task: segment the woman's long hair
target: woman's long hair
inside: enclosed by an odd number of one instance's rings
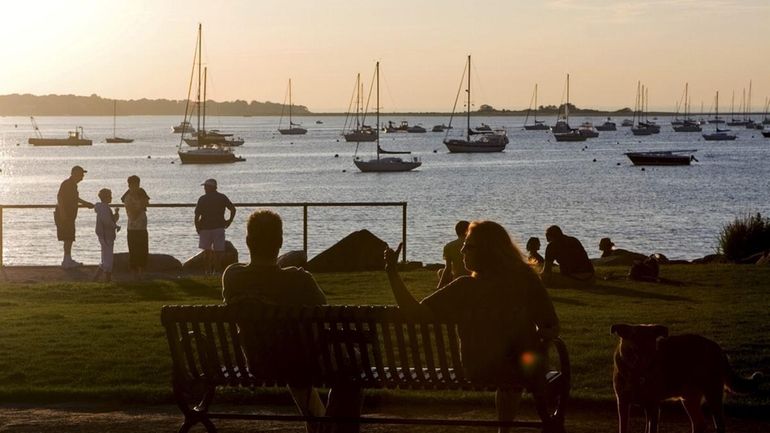
[[[493,221],[474,221],[469,225],[468,236],[472,234],[477,245],[477,269],[472,269],[474,275],[482,274],[510,280],[525,278],[537,277],[532,269],[525,260],[520,250],[514,243],[505,228]]]

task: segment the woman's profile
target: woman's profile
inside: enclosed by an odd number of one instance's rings
[[[528,253],[528,264],[535,266],[541,266],[545,260],[539,252],[541,245],[540,241],[538,237],[530,237],[527,242],[525,248]]]
[[[530,267],[503,227],[492,221],[474,221],[470,225],[461,250],[465,267],[472,272],[470,276],[461,276],[446,284],[440,283],[437,291],[418,302],[406,287],[396,269],[396,263],[401,244],[395,252],[389,248],[385,251],[385,267],[397,304],[406,314],[451,319],[466,317],[472,318],[459,326],[463,367],[467,376],[476,382],[493,381],[500,384],[501,378],[511,383],[522,383],[522,375],[527,366],[520,361],[526,352],[538,349],[544,341],[555,338],[558,334],[558,319],[551,301],[535,271]],[[514,419],[522,391],[520,387],[497,388],[496,406],[499,421],[510,421]],[[508,428],[501,428],[502,433]]]

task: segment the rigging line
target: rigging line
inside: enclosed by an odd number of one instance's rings
[[[359,79],[357,79],[355,85],[354,84],[354,89],[350,99],[349,104],[347,111],[347,112],[343,126],[343,134],[344,134],[348,127],[348,121],[350,117],[351,109],[352,111],[353,99],[355,98],[358,91],[359,81]],[[352,125],[352,120],[351,122],[351,127]],[[357,76],[360,77],[360,74]]]
[[[375,85],[375,81],[377,70],[375,69],[373,73],[371,82],[365,105],[362,120],[362,122],[365,126],[365,120],[368,113],[369,105],[371,101]],[[379,135],[379,129],[380,125],[375,125],[375,130],[376,128]],[[378,111],[380,107],[376,107],[376,111]]]
[[[562,106],[564,106],[565,102],[566,91],[567,85],[565,80],[565,85],[564,85],[560,101],[560,105],[557,109],[557,115],[556,122],[558,123],[561,117]],[[565,116],[565,121],[566,119],[566,114]]]
[[[467,67],[464,66],[463,72],[458,89],[454,103],[451,115],[450,116],[448,127],[446,129],[444,140],[446,140],[451,130],[452,122],[453,118],[455,114],[461,91],[465,81]]]
[[[288,83],[287,85],[284,97],[284,101],[283,101],[281,114],[279,120],[279,129],[281,128],[282,124],[282,119],[283,119],[286,108],[286,102],[288,98],[289,88]],[[291,125],[288,127],[291,128]]]
[[[192,110],[188,113],[189,108],[190,110],[190,100],[192,88],[192,84],[196,68],[198,48],[198,44],[200,44],[200,34],[199,32],[196,41],[196,45],[194,51],[194,55],[190,78],[188,88],[188,92],[185,107],[184,122],[188,122],[188,114],[190,115],[189,119],[191,120],[192,114]],[[178,148],[181,149],[185,134],[189,128],[183,126],[182,134],[180,134],[180,139],[179,143]]]

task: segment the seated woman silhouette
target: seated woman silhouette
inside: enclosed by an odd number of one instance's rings
[[[530,265],[536,266],[540,266],[544,263],[544,258],[540,255],[539,250],[541,246],[540,241],[538,237],[530,237],[526,244],[526,250],[528,253],[528,258],[527,260]]]
[[[385,252],[385,268],[397,303],[405,314],[450,319],[468,317],[472,319],[460,324],[458,331],[460,337],[462,362],[466,376],[476,382],[482,383],[487,380],[499,383],[501,378],[511,383],[522,383],[522,373],[528,366],[520,359],[527,359],[543,342],[557,337],[559,328],[558,319],[553,305],[538,276],[528,264],[503,227],[492,221],[474,221],[470,225],[461,251],[464,263],[472,275],[458,277],[419,302],[410,293],[397,271],[396,262],[402,246],[395,251],[389,248]],[[510,421],[514,419],[521,395],[521,387],[512,386],[497,389],[496,404],[499,421]],[[508,428],[501,428],[500,432],[507,432]],[[533,393],[540,392],[534,386]]]

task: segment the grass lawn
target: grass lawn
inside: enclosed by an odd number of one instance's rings
[[[212,278],[177,279],[116,283],[0,283],[0,401],[37,403],[76,400],[90,401],[115,400],[148,403],[171,401],[169,354],[159,316],[160,306],[167,304],[209,304],[221,302],[219,280]],[[591,290],[562,289],[550,291],[562,324],[562,335],[568,346],[573,370],[573,397],[584,402],[610,403],[613,399],[611,384],[612,354],[617,339],[608,332],[613,323],[658,323],[668,325],[672,334],[694,332],[718,341],[729,355],[736,370],[744,374],[763,368],[770,374],[770,323],[767,319],[770,302],[770,267],[727,265],[680,265],[662,267],[661,275],[682,284],[659,284],[631,282],[623,278],[626,268],[599,268],[599,274],[608,277]],[[394,304],[384,271],[372,273],[318,274],[316,278],[332,304]],[[419,270],[402,273],[407,284],[417,296],[424,296],[434,290],[435,272]],[[752,410],[770,404],[766,385],[762,396],[731,396],[726,400],[730,407]],[[475,398],[457,394],[456,399]]]

